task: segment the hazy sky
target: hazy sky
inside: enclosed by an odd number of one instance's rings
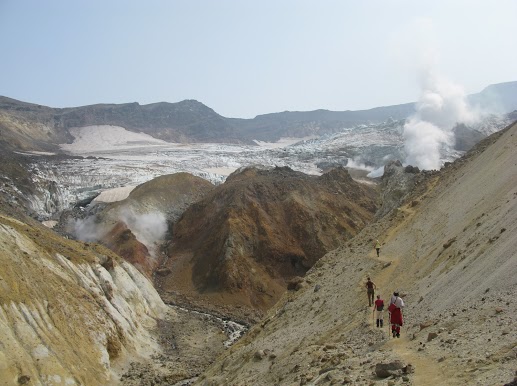
[[[185,99],[197,99],[226,117],[252,117],[258,114],[288,110],[355,110],[415,101],[419,98],[421,79],[425,71],[431,70],[464,88],[467,93],[478,92],[489,84],[517,80],[517,44],[516,40],[517,0],[435,0],[431,1],[403,0],[255,0],[116,1],[112,0],[0,0],[0,95],[53,107],[64,107],[103,103],[137,102],[144,104],[163,101],[176,102]]]

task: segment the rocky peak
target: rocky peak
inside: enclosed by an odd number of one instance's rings
[[[188,295],[192,301],[206,305],[227,307],[235,311],[237,306],[250,312],[247,316],[263,311],[272,305],[287,288],[287,281],[296,276],[303,275],[324,253],[337,247],[354,235],[370,221],[376,208],[374,188],[355,183],[344,169],[336,169],[320,177],[306,175],[286,167],[279,167],[268,170],[247,168],[235,173],[223,184],[210,191],[205,198],[188,208],[174,227],[167,265],[172,274],[156,279],[166,298],[177,291]]]

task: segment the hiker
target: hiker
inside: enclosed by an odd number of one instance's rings
[[[366,284],[368,299],[369,303],[369,307],[371,307],[373,302],[374,302],[374,290],[376,287],[375,283],[371,281],[370,277],[368,277],[367,280]]]
[[[376,324],[377,328],[382,328],[383,326],[383,319],[384,301],[382,300],[380,295],[377,295],[377,301],[376,299],[374,304],[373,311],[373,312],[376,317]]]
[[[390,316],[390,320],[391,328],[393,336],[399,338],[400,336],[400,328],[403,324],[403,317],[402,310],[405,306],[403,300],[399,296],[399,292],[395,291],[390,301],[390,305],[388,309]]]
[[[376,239],[375,248],[375,249],[377,253],[377,257],[379,257],[380,253],[381,244],[378,239],[377,241]]]

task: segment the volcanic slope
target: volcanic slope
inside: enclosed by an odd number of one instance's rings
[[[124,258],[131,263],[141,272],[150,278],[162,260],[160,249],[162,243],[166,239],[169,225],[175,222],[189,205],[201,199],[213,189],[214,185],[203,179],[187,173],[176,173],[174,174],[161,176],[140,185],[133,189],[126,199],[108,204],[95,204],[103,208],[98,210],[95,206],[90,210],[95,214],[80,221],[70,221],[69,216],[63,216],[61,221],[68,224],[68,232],[85,241],[98,241]]]
[[[162,351],[153,332],[157,329],[159,320],[175,318],[174,312],[169,311],[149,281],[131,265],[105,248],[94,244],[85,244],[65,239],[40,225],[29,222],[25,223],[0,213],[0,385],[28,384],[33,385],[99,385],[116,384],[118,380],[113,369],[121,369],[127,360],[147,357]],[[0,208],[3,213],[3,203]]]
[[[202,385],[316,385],[348,383],[362,385],[380,384],[449,385],[501,385],[513,381],[517,364],[517,237],[517,123],[513,126],[484,140],[465,156],[437,173],[433,173],[418,187],[424,192],[364,229],[347,245],[327,254],[304,276],[307,286],[296,292],[288,292],[244,338],[217,360],[196,383]],[[398,288],[406,303],[405,314],[406,321],[401,338],[391,338],[386,327],[382,329],[373,326],[372,311],[367,302],[365,280],[370,275],[387,303],[391,293]],[[393,373],[403,378],[385,380],[376,374],[377,365],[397,360],[408,366]],[[379,259],[374,252],[373,243],[378,238],[383,244]]]
[[[223,309],[237,316],[252,319],[273,305],[286,289],[289,280],[303,275],[324,254],[350,239],[373,218],[376,207],[375,199],[377,195],[375,187],[356,183],[344,168],[337,168],[319,177],[296,172],[287,167],[270,169],[247,168],[231,175],[225,183],[212,190],[205,198],[189,207],[173,228],[172,241],[167,253],[169,258],[165,265],[171,270],[170,274],[156,279],[156,285],[166,301],[181,303],[186,299],[203,308]]]

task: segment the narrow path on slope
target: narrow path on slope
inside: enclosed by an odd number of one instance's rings
[[[407,363],[411,363],[415,371],[412,377],[414,385],[420,386],[431,385],[454,385],[451,379],[436,361],[432,358],[427,357],[425,354],[415,351],[407,335],[407,326],[402,327],[401,338],[391,338],[389,327],[383,326],[387,330],[388,340],[382,348],[390,350],[397,356]],[[373,280],[377,285],[378,289],[385,301],[387,309],[391,293],[391,289],[387,285],[399,263],[398,259],[390,259],[385,257],[377,259],[386,262],[390,261],[391,265],[383,270],[380,274],[374,277]],[[371,309],[367,315],[367,319],[373,329],[377,328],[372,323]],[[389,325],[389,315],[385,312],[384,319],[386,324]]]
[[[413,365],[414,371],[412,378],[413,384],[417,386],[438,385],[458,385],[463,384],[456,381],[454,374],[450,374],[433,359],[422,352],[417,352],[413,346],[407,335],[407,326],[402,327],[402,331],[401,338],[391,338],[389,328],[385,326],[389,337],[383,348],[390,350],[404,361]],[[369,257],[390,265],[380,271],[382,272],[371,278],[377,285],[376,294],[380,294],[384,300],[386,309],[393,290],[389,284],[400,263],[400,258],[384,255],[381,247],[380,257],[377,257],[374,249],[370,254]],[[384,243],[392,239],[398,232],[411,218],[415,212],[412,208],[404,207],[399,209],[409,216],[387,232]],[[371,308],[366,317],[372,329],[376,328],[372,323]],[[385,323],[389,325],[389,315],[385,312],[384,319]]]

